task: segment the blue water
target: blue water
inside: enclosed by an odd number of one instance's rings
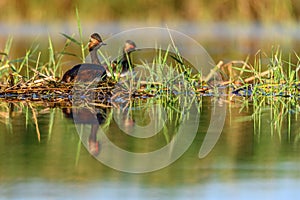
[[[23,182],[9,185],[1,185],[0,193],[2,197],[0,199],[131,199],[201,199],[241,199],[245,200],[249,199],[270,199],[277,200],[295,198],[299,197],[300,193],[298,187],[300,184],[300,180],[295,180],[288,178],[281,178],[279,179],[256,179],[254,180],[250,179],[231,182],[223,182],[219,180],[212,180],[202,184],[197,184],[175,187],[155,187],[151,186],[147,187],[142,186],[137,183],[120,182],[90,183],[85,184],[69,183],[60,183],[40,181]]]

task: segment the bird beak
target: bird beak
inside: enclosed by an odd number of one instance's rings
[[[102,42],[101,43],[101,47],[103,45],[108,45],[106,43]]]

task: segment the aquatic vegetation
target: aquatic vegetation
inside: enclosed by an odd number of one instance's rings
[[[4,49],[1,53],[0,68],[0,87],[1,91],[0,98],[9,99],[17,99],[21,100],[28,99],[37,100],[35,99],[54,100],[55,98],[68,99],[73,85],[71,84],[61,84],[59,80],[62,73],[60,68],[63,56],[72,54],[68,53],[67,49],[71,42],[79,45],[82,53],[81,57],[85,56],[85,49],[84,45],[73,37],[63,34],[66,39],[65,45],[60,52],[55,53],[51,39],[49,36],[49,50],[48,61],[44,62],[40,61],[41,53],[38,46],[34,46],[27,51],[24,57],[10,60],[9,50],[12,44],[12,38],[8,39]],[[180,53],[179,55],[169,52],[170,48],[175,48],[171,43],[167,50],[158,49],[153,54],[154,60],[150,63],[147,61],[142,61],[134,66],[130,66],[131,74],[122,80],[122,86],[115,90],[116,93],[128,93],[133,97],[145,96],[150,97],[184,93],[193,93],[199,95],[213,95],[214,91],[213,87],[210,87],[206,80],[203,80],[201,73],[192,73],[191,68],[181,61]],[[261,52],[259,52],[253,66],[246,61],[233,61],[225,64],[222,62],[218,63],[215,70],[223,74],[224,81],[218,85],[215,86],[228,88],[230,97],[239,96],[246,96],[250,98],[254,98],[261,95],[268,96],[299,97],[299,56],[295,54],[298,61],[296,64],[283,60],[281,56],[280,48],[277,48],[269,59],[269,63],[265,66],[261,66]],[[119,77],[113,77],[106,83],[100,83],[101,87],[112,87],[119,79]],[[104,63],[109,64],[109,59],[105,59]],[[99,52],[102,57],[104,55]]]
[[[26,124],[34,123],[38,141],[40,141],[42,133],[39,127],[38,112],[35,106],[41,103],[52,104],[62,107],[77,107],[84,106],[92,109],[110,109],[117,108],[127,112],[128,118],[139,113],[132,108],[138,107],[142,110],[148,106],[161,105],[166,109],[168,121],[173,122],[175,127],[187,117],[192,104],[195,104],[201,114],[203,97],[213,97],[226,96],[229,104],[239,104],[241,112],[245,110],[253,109],[253,113],[247,119],[254,121],[254,130],[258,138],[263,129],[265,122],[261,118],[267,111],[270,116],[271,135],[278,135],[281,139],[283,130],[287,131],[287,135],[292,138],[293,132],[293,126],[299,115],[299,95],[300,85],[299,81],[300,57],[295,53],[291,55],[289,61],[283,60],[280,48],[275,48],[270,57],[259,51],[254,62],[242,61],[232,61],[228,63],[219,62],[213,69],[209,75],[205,77],[200,73],[193,71],[191,65],[181,57],[174,44],[170,44],[167,49],[152,49],[150,59],[135,59],[128,56],[127,59],[134,59],[129,68],[130,73],[122,78],[114,76],[103,82],[69,83],[60,83],[62,73],[61,68],[65,56],[75,56],[85,62],[85,53],[87,49],[83,42],[81,33],[78,40],[74,35],[61,34],[66,40],[64,46],[60,51],[56,51],[50,36],[48,38],[48,52],[46,60],[42,60],[42,51],[38,45],[33,46],[26,52],[24,57],[11,59],[10,50],[13,40],[9,37],[0,55],[0,101],[8,102],[13,105],[17,102],[21,102],[22,108],[26,114]],[[1,110],[1,122],[7,124],[7,130],[12,130],[10,118],[6,113],[8,109],[4,106]],[[211,84],[210,79],[213,73],[221,73],[224,81]],[[55,115],[52,109],[48,129],[48,139],[51,138]],[[161,132],[166,143],[170,142],[172,136],[165,127]],[[101,126],[108,128],[113,121],[111,113],[107,113],[105,123]],[[79,55],[68,52],[71,44],[75,44],[79,50]],[[98,50],[99,55],[103,58],[103,63],[110,66],[111,60]],[[139,54],[129,56],[141,56],[145,53],[149,54],[149,50],[139,50]],[[140,124],[148,124],[147,118],[141,118]],[[80,143],[78,143],[76,162],[79,158]],[[227,93],[220,93],[218,88],[226,89]],[[291,57],[296,57],[297,62],[293,64]],[[263,59],[268,60],[267,64],[262,64]],[[72,100],[76,100],[76,106]],[[79,32],[83,31],[79,27]],[[160,113],[161,117],[165,115]]]

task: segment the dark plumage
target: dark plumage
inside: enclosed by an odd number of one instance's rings
[[[74,81],[80,81],[84,82],[93,81],[97,81],[104,80],[106,77],[106,70],[104,66],[102,66],[97,56],[97,50],[103,45],[105,45],[102,40],[99,34],[95,33],[90,36],[89,45],[88,43],[89,50],[91,57],[92,63],[85,63],[76,65],[72,68],[65,72],[63,76],[61,81],[64,82],[68,83]]]
[[[136,45],[133,41],[129,40],[127,40],[124,45],[123,49],[123,53],[122,57],[118,60],[114,60],[112,63],[112,69],[114,73],[115,76],[119,76],[118,75],[121,77],[125,76],[129,69],[132,64],[130,58],[130,53],[131,53],[136,50]],[[118,74],[117,70],[117,66],[119,68],[120,66],[120,74]],[[107,75],[110,76],[111,76],[109,71],[107,71]]]

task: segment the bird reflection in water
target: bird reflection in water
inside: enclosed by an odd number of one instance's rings
[[[100,126],[106,123],[107,117],[110,112],[114,112],[118,116],[117,121],[115,121],[122,130],[128,133],[134,128],[135,122],[131,115],[130,116],[127,109],[123,109],[119,107],[113,109],[113,111],[109,108],[88,108],[84,107],[80,108],[73,108],[70,107],[66,108],[62,108],[65,117],[75,120],[73,121],[78,125],[80,124],[91,125],[90,132],[88,138],[88,149],[91,155],[96,156],[100,154],[101,148],[101,142],[97,136]]]
[[[116,76],[124,77],[128,73],[129,69],[132,65],[129,55],[132,52],[136,50],[136,44],[130,40],[126,40],[124,44],[122,54],[118,60],[113,60],[111,63],[111,69],[109,70],[107,66],[101,64],[97,57],[97,51],[102,45],[106,45],[102,41],[101,37],[97,34],[92,34],[89,44],[89,48],[92,59],[93,64],[83,64],[77,65],[65,73],[62,81],[67,82],[76,81],[80,83],[82,87],[75,87],[75,92],[80,99],[82,98],[81,93],[86,97],[92,99],[84,99],[89,102],[93,102],[97,98],[93,89],[96,85],[94,84],[86,84],[94,80],[95,76],[99,76],[100,81],[106,81],[106,78],[101,78],[107,74],[109,78],[112,75],[108,72],[110,71]],[[65,117],[73,119],[76,124],[80,124],[91,125],[90,132],[88,138],[88,149],[90,153],[94,156],[99,155],[101,148],[100,142],[97,136],[98,131],[101,125],[105,123],[107,119],[107,114],[111,111],[107,108],[82,107],[80,102],[76,102],[75,96],[73,93],[73,102],[78,105],[74,105],[71,107],[62,109]],[[118,105],[115,111],[120,115],[123,116],[121,119],[123,126],[128,127],[129,131],[134,124],[134,121],[130,118],[127,112],[120,108],[123,106]],[[97,70],[101,72],[100,75],[94,72],[98,71]],[[90,75],[82,78],[82,75]],[[130,100],[126,99],[127,104]],[[106,72],[102,69],[106,68]],[[121,69],[117,69],[118,66]],[[110,98],[108,95],[106,98]],[[78,69],[82,68],[82,70]],[[97,80],[95,83],[97,84]]]
[[[97,156],[100,153],[101,147],[100,143],[97,138],[97,133],[101,124],[105,123],[107,114],[107,109],[103,109],[97,108],[93,109],[82,107],[84,108],[72,108],[68,107],[70,108],[63,108],[62,110],[65,116],[65,117],[73,119],[76,124],[84,124],[91,125],[91,129],[88,140],[88,147],[89,151],[93,156]]]

